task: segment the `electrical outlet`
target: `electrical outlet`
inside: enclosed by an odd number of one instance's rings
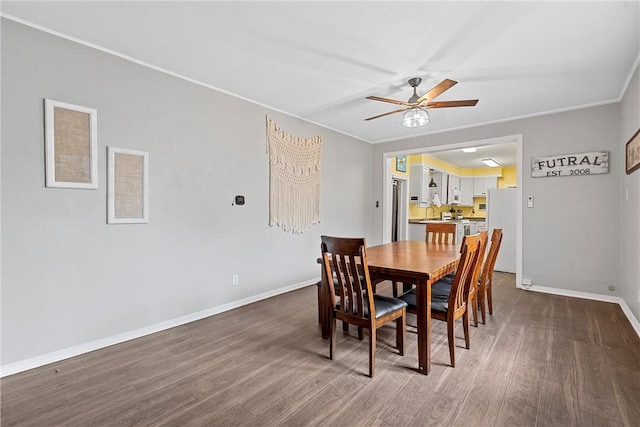
[[[523,279],[522,282],[523,287],[526,289],[527,289],[531,288],[532,284],[532,280],[530,279]]]
[[[234,285],[234,286],[239,284],[239,276],[236,274],[235,273],[232,277],[232,285]]]
[[[616,287],[613,284],[609,284],[608,286],[608,290],[611,291],[615,291]]]

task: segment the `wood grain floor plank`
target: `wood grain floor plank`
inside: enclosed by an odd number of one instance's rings
[[[520,290],[514,286],[514,274],[494,273],[494,314],[487,317],[487,323],[471,330],[471,349],[463,349],[461,324],[457,329],[456,368],[450,368],[445,322],[432,322],[432,372],[428,377],[417,373],[417,336],[414,328],[408,327],[406,356],[401,357],[395,349],[395,329],[391,324],[379,330],[375,378],[368,378],[368,340],[359,341],[354,327],[346,334],[338,327],[336,359],[328,360],[328,341],[321,338],[317,320],[316,287],[311,286],[158,333],[1,379],[0,426],[203,426],[322,426],[327,425],[408,426],[420,425],[527,426],[602,426],[607,425],[636,426],[640,415],[640,340],[618,305]],[[392,294],[389,282],[378,286],[379,293]],[[407,322],[415,324],[415,316],[410,315]]]
[[[495,421],[493,425],[497,427],[514,427],[523,426],[521,427],[535,426],[537,417],[537,408],[522,404],[520,400],[510,398],[509,392],[508,395],[504,400]]]
[[[612,382],[618,409],[620,414],[621,424],[630,426],[636,424],[640,424],[640,371],[626,369],[625,365],[618,366],[610,366],[610,371],[612,378]]]

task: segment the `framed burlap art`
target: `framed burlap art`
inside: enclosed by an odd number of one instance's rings
[[[45,145],[46,167],[46,187],[53,187],[87,189],[97,189],[98,185],[97,174],[97,111],[94,109],[52,100],[45,98]]]
[[[626,166],[626,173],[627,175],[632,173],[640,168],[640,128],[631,138],[626,144],[625,152]]]
[[[108,211],[107,224],[121,224],[148,223],[148,153],[140,151],[118,148],[108,147]]]

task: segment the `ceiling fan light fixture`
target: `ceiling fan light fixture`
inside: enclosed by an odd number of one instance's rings
[[[423,126],[427,125],[430,121],[427,111],[421,108],[415,107],[408,110],[404,113],[403,119],[401,123],[403,127],[411,128]]]
[[[481,160],[486,166],[491,167],[496,167],[500,166],[499,162],[492,158],[485,158]]]

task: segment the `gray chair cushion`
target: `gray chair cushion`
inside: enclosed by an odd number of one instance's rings
[[[376,313],[376,319],[384,316],[403,307],[407,307],[407,303],[400,299],[378,295],[374,295],[374,301]],[[365,317],[369,317],[369,311],[366,302],[364,307],[365,313]],[[335,309],[340,310],[340,304],[338,303]]]
[[[446,313],[448,310],[448,304],[451,287],[451,284],[439,281],[432,285],[432,290],[431,309],[434,311]],[[417,296],[414,288],[398,298],[407,303],[410,308],[417,309]]]
[[[376,318],[379,318],[407,306],[407,303],[404,301],[396,298],[388,297],[380,295],[374,295],[374,301],[376,314]]]

